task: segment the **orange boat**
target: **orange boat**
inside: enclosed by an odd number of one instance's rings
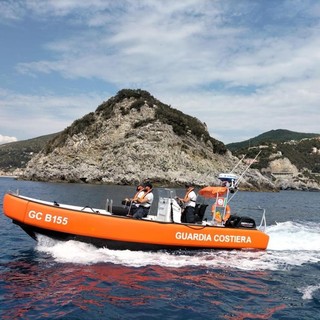
[[[86,207],[81,207],[39,200],[15,194],[8,193],[4,196],[3,211],[6,216],[12,219],[14,223],[20,226],[27,234],[36,240],[39,233],[58,240],[76,240],[94,244],[99,247],[106,247],[111,249],[148,250],[173,249],[258,249],[263,250],[267,248],[269,237],[265,232],[266,223],[264,211],[260,225],[257,228],[255,221],[248,217],[231,216],[227,221],[223,219],[229,196],[229,187],[207,187],[200,190],[198,194],[205,199],[212,198],[216,200],[215,210],[220,210],[222,217],[219,223],[215,221],[215,211],[212,219],[203,219],[206,209],[210,209],[207,204],[197,204],[197,223],[181,223],[181,208],[174,195],[174,191],[170,189],[162,189],[156,210],[151,210],[147,217],[140,220],[130,218],[124,215],[117,215],[110,204],[106,209],[97,209]]]

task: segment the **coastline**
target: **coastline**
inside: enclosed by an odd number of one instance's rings
[[[0,178],[15,178],[16,179],[20,177],[16,175],[15,175],[0,175]]]

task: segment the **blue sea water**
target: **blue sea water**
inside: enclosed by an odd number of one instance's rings
[[[10,178],[0,178],[0,238],[1,242],[0,261],[0,319],[278,319],[320,319],[320,193],[288,191],[273,193],[238,192],[232,204],[232,210],[239,211],[243,207],[261,206],[267,210],[267,233],[271,236],[267,251],[234,251],[212,250],[192,252],[138,252],[98,249],[90,245],[74,241],[60,242],[44,237],[37,243],[2,214],[2,200],[5,192],[19,190],[20,194],[41,199],[85,206],[105,207],[106,197],[120,203],[122,198],[134,193],[133,187],[75,184],[64,184],[21,181]]]

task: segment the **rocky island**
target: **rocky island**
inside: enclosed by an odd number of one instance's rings
[[[123,89],[107,101],[102,103],[96,110],[77,120],[47,143],[44,149],[33,157],[28,163],[22,177],[29,180],[119,184],[135,184],[139,181],[150,180],[156,185],[169,186],[180,186],[189,181],[198,186],[219,183],[217,177],[220,172],[230,172],[239,161],[226,147],[223,143],[211,137],[207,130],[206,125],[196,118],[185,114],[161,102],[144,90],[137,90]],[[257,170],[249,170],[241,184],[242,188],[254,190],[275,190],[274,184]],[[242,164],[237,167],[237,173],[241,173],[247,165]]]

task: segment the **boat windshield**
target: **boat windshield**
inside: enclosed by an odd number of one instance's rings
[[[154,191],[154,200],[151,206],[151,208],[149,214],[150,215],[157,215],[158,209],[164,201],[169,203],[170,199],[174,198],[176,196],[176,192],[174,189],[164,188],[157,188],[155,193]]]
[[[176,190],[167,188],[159,188],[158,190],[158,194],[159,198],[175,198],[176,196]]]

